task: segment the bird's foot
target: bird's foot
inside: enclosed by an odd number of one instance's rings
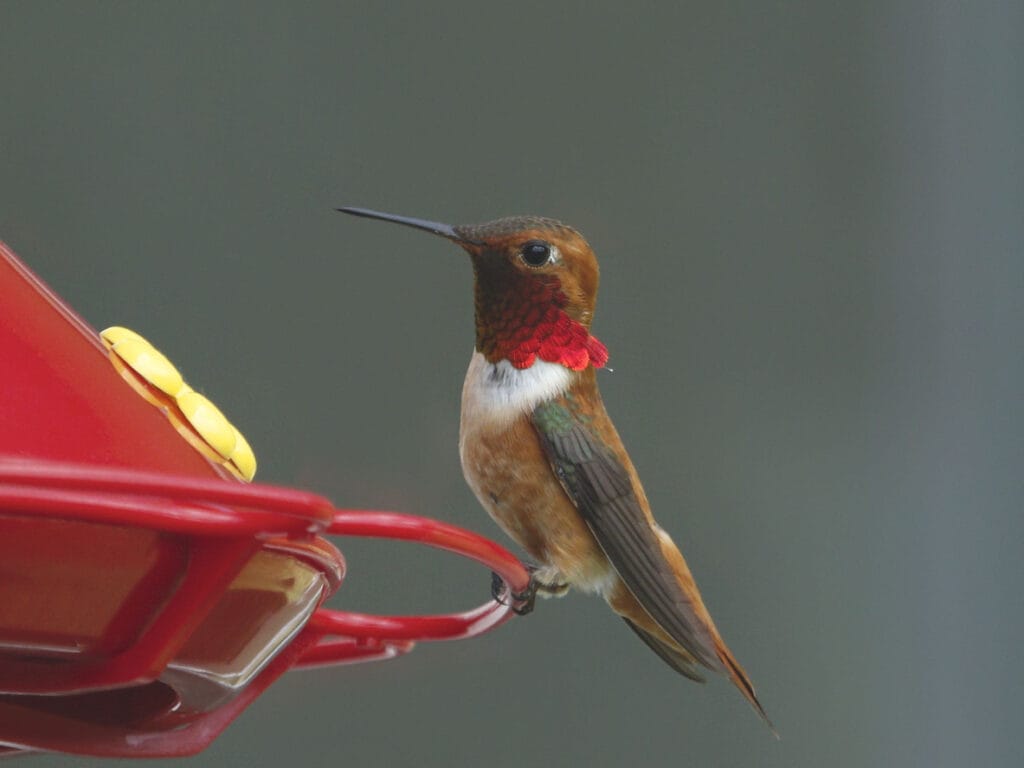
[[[526,568],[530,574],[530,579],[526,589],[520,592],[514,592],[497,573],[492,572],[491,594],[494,599],[501,604],[505,604],[504,599],[506,592],[512,601],[512,611],[518,615],[526,615],[533,611],[537,595],[548,597],[561,597],[567,593],[570,585],[557,579],[558,571],[550,567],[541,567],[534,564],[527,564]]]
[[[512,591],[503,578],[496,573],[492,572],[491,592],[493,599],[503,605],[507,605],[506,597],[510,599],[512,611],[518,615],[525,615],[533,611],[538,589],[538,584],[531,574],[529,582],[525,590],[518,592]]]
[[[527,564],[527,570],[531,573],[531,578],[537,582],[537,593],[544,597],[563,597],[569,590],[571,585],[562,579],[562,575],[555,566],[540,566],[533,564]]]

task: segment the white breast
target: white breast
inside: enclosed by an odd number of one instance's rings
[[[462,422],[464,430],[467,424],[508,423],[521,414],[530,412],[541,403],[559,396],[567,390],[572,383],[574,372],[559,364],[537,360],[529,368],[516,369],[506,359],[495,363],[488,362],[480,352],[474,352],[465,380],[462,399]]]

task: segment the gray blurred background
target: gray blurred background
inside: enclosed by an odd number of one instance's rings
[[[287,675],[200,757],[163,765],[600,766],[1016,766],[1024,764],[1021,584],[1024,330],[1024,6],[1020,3],[704,3],[623,10],[618,3],[438,3],[6,3],[0,4],[0,235],[95,327],[125,323],[154,341],[243,428],[260,459],[259,480],[313,489],[346,506],[391,508],[439,517],[507,542],[464,487],[456,451],[459,389],[473,343],[470,265],[455,246],[420,233],[333,214],[335,205],[360,205],[463,224],[523,212],[559,217],[583,231],[600,256],[604,278],[594,331],[610,348],[613,371],[599,375],[606,402],[635,460],[660,520],[682,546],[722,632],[751,675],[783,738],[778,744],[725,680],[698,687],[672,674],[598,600],[573,594],[472,643],[427,645],[394,662]],[[446,611],[486,600],[490,577],[480,567],[413,546],[343,541],[351,575],[332,605],[370,611]],[[42,757],[35,767],[78,765],[78,758]]]

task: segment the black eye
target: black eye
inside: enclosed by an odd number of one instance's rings
[[[540,267],[545,265],[549,260],[551,256],[551,248],[549,244],[540,240],[533,240],[524,244],[520,252],[523,260],[528,266],[535,267]]]

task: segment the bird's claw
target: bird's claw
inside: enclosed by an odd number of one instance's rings
[[[542,567],[532,564],[526,564],[526,568],[530,575],[529,583],[523,592],[513,592],[500,575],[492,572],[491,596],[501,604],[505,604],[504,600],[506,592],[512,601],[512,611],[518,615],[528,615],[534,608],[537,595],[541,594],[549,596],[563,596],[568,590],[570,585],[560,582],[548,583],[539,579],[537,574],[542,571]]]
[[[514,592],[501,576],[492,571],[491,593],[494,600],[506,606],[505,598],[506,594],[511,600],[511,611],[521,616],[529,614],[533,610],[539,585],[531,572],[530,579],[526,589],[520,592]]]

